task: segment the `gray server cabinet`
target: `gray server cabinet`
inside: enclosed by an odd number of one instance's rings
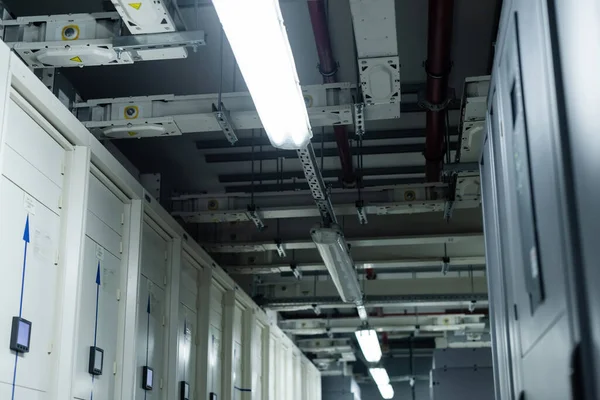
[[[433,354],[432,369],[465,368],[493,368],[492,356],[490,348],[449,348],[445,349],[436,349]]]
[[[502,399],[597,399],[600,318],[600,291],[595,287],[600,280],[600,270],[597,266],[600,255],[600,214],[595,203],[600,196],[600,135],[597,121],[600,95],[600,2],[592,0],[512,0],[504,3],[497,43],[488,108],[488,130],[484,144],[481,166],[487,261],[494,351],[496,397]]]
[[[451,368],[447,369],[435,369],[431,371],[430,392],[431,400],[494,400],[494,380],[492,368]]]

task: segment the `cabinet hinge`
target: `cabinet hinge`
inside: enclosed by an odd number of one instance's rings
[[[63,200],[62,195],[59,195],[58,202],[58,209],[62,209],[63,207]]]
[[[117,371],[117,364],[115,361],[113,364],[113,375],[116,375]]]
[[[119,289],[117,289],[116,296],[117,301],[120,301],[121,295],[121,290]]]
[[[121,255],[123,252],[123,243],[121,240],[120,244],[120,248],[119,249]]]

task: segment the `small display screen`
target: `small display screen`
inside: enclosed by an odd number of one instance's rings
[[[103,352],[96,348],[95,350],[94,365],[94,369],[98,371],[102,371],[103,357]]]
[[[10,342],[10,349],[16,352],[21,353],[25,353],[29,351],[31,330],[32,325],[31,322],[19,317],[14,316],[12,320],[12,324]]]
[[[145,390],[152,390],[153,388],[153,369],[147,366],[143,366],[142,384],[142,388]]]
[[[28,347],[29,347],[30,329],[30,324],[22,320],[20,321],[19,322],[19,327],[17,340],[17,344],[21,346]]]

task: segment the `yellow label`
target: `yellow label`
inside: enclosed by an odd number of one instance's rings
[[[137,134],[137,132],[129,131],[128,134],[130,137],[136,136]]]
[[[141,8],[142,4],[143,3],[129,3],[129,7],[130,6],[135,9],[138,10]]]
[[[81,58],[78,56],[74,57],[69,60],[72,61],[76,62],[81,63],[83,62]]]

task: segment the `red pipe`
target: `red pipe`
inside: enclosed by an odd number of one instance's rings
[[[428,42],[428,58],[426,63],[427,79],[427,101],[432,105],[440,105],[446,101],[448,94],[448,79],[451,67],[451,48],[453,25],[454,0],[429,0]],[[444,144],[446,113],[446,108],[438,110],[427,110],[426,121],[426,147],[425,151],[426,165],[426,177],[429,182],[440,182],[440,175],[444,153]]]
[[[319,58],[319,64],[320,71],[323,76],[323,83],[336,83],[336,79],[337,65],[334,59],[331,44],[326,15],[324,0],[308,0],[308,7]],[[338,149],[343,176],[342,181],[345,186],[353,186],[356,182],[356,177],[354,172],[347,131],[345,126],[334,126],[334,133]]]

